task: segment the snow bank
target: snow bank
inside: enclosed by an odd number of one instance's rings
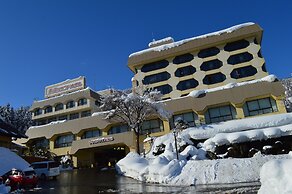
[[[213,184],[220,184],[237,183],[258,181],[260,177],[260,169],[265,162],[274,159],[281,159],[292,158],[288,155],[274,155],[264,156],[259,153],[252,158],[238,159],[231,158],[227,159],[209,160],[190,160],[188,161],[184,159],[179,160],[175,159],[169,160],[165,155],[161,155],[152,160],[148,160],[134,153],[129,153],[126,157],[117,163],[116,167],[119,173],[124,175],[141,181],[174,185],[190,185]],[[195,150],[191,150],[192,154],[196,152]]]
[[[283,160],[273,160],[266,163],[265,163],[261,169],[260,174],[261,187],[258,193],[261,194],[271,193],[275,194],[282,193],[282,194],[287,193],[292,193],[292,167],[291,169],[292,163],[292,159],[285,159],[287,160],[281,159]]]
[[[0,147],[0,176],[1,176],[12,169],[13,168],[19,169],[21,170],[25,169],[29,167],[29,163],[28,163],[23,159],[15,153],[6,148],[2,147]]]
[[[245,131],[229,133],[220,133],[215,135],[214,137],[207,140],[203,143],[203,146],[206,150],[215,151],[215,147],[217,146],[235,144],[233,143],[238,143],[254,141],[259,140],[265,140],[271,138],[276,138],[284,136],[292,135],[292,124],[288,124],[283,126],[267,128],[258,129]]]
[[[237,83],[230,83],[223,86],[221,86],[209,89],[198,90],[194,90],[187,95],[193,97],[195,98],[198,98],[200,95],[212,92],[214,92],[218,91],[232,88],[237,87],[243,86],[245,85],[257,83],[262,82],[273,82],[278,79],[277,78],[275,75],[269,75],[265,77],[263,77],[263,78],[250,81],[243,82]]]
[[[176,47],[186,43],[197,39],[202,39],[207,38],[211,36],[218,36],[225,33],[232,33],[232,32],[244,27],[247,26],[253,25],[255,23],[249,22],[247,23],[245,23],[228,28],[223,30],[198,36],[171,43],[166,44],[151,48],[136,52],[129,55],[129,57],[131,57],[143,54],[150,52],[158,52]],[[164,39],[161,40],[165,41]]]

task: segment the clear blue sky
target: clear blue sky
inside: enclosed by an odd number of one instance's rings
[[[0,0],[0,65],[1,69],[0,84],[0,106],[9,103],[16,107],[23,105],[31,105],[34,99],[43,99],[45,86],[82,75],[87,77],[87,85],[96,90],[112,87],[120,89],[130,88],[132,73],[127,67],[127,61],[129,54],[146,48],[149,42],[154,38],[159,39],[172,36],[175,41],[223,29],[238,24],[251,21],[260,24],[264,30],[262,54],[265,58],[268,71],[276,75],[280,78],[289,77],[292,72],[291,52],[292,38],[292,3],[288,1],[256,1],[252,0],[240,1],[218,1],[166,0],[77,0]]]

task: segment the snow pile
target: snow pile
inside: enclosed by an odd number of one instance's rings
[[[128,56],[131,57],[143,54],[150,52],[158,52],[170,49],[176,47],[194,40],[200,39],[204,39],[213,36],[218,36],[225,33],[232,33],[232,32],[244,27],[252,25],[254,25],[254,23],[250,22],[246,23],[245,23],[228,28],[223,30],[211,33],[205,34],[200,36],[194,37],[171,43],[166,44],[151,48],[143,50],[138,52],[132,53],[132,54]]]
[[[277,78],[275,75],[270,75],[263,77],[263,78],[250,81],[243,82],[237,83],[230,83],[223,86],[221,86],[209,89],[198,90],[194,90],[187,95],[193,97],[195,98],[198,98],[200,95],[212,92],[214,92],[218,91],[232,88],[237,87],[243,86],[245,85],[257,83],[262,82],[273,82],[278,79]]]
[[[266,163],[265,163],[261,169],[260,174],[261,187],[258,193],[261,194],[272,193],[270,194],[287,193],[292,193],[292,159],[285,159],[280,160],[273,160]]]
[[[248,141],[265,140],[271,138],[275,138],[285,136],[292,135],[292,124],[282,126],[259,129],[238,132],[228,133],[220,133],[209,139],[204,142],[203,146],[206,150],[215,151],[215,147],[217,146],[234,144],[235,143],[250,142]]]
[[[0,176],[1,176],[12,169],[13,168],[19,169],[21,170],[25,169],[29,167],[29,163],[28,163],[23,159],[15,153],[6,148],[2,147],[0,147]]]
[[[175,147],[174,134],[170,133],[160,137],[155,138],[151,151],[147,154],[145,158],[135,153],[130,153],[123,159],[118,162],[116,166],[119,173],[132,178],[142,181],[175,185],[189,185],[212,184],[222,184],[246,182],[253,182],[259,180],[260,170],[263,164],[272,159],[284,159],[291,158],[289,154],[283,155],[269,155],[263,156],[260,152],[255,154],[252,158],[233,158],[210,160],[206,160],[206,148],[212,150],[217,145],[236,143],[278,137],[292,134],[292,113],[285,114],[281,114],[266,116],[261,116],[252,118],[230,121],[193,128],[189,128],[178,132],[176,136],[178,149],[181,150],[177,157]],[[197,139],[208,139],[202,144],[203,148],[196,148],[190,138]]]

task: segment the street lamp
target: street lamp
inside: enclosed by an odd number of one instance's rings
[[[174,139],[175,143],[175,147],[177,160],[179,160],[179,158],[177,146],[177,130],[176,126],[173,130]]]

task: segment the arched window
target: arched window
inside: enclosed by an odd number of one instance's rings
[[[147,134],[159,132],[164,131],[163,125],[161,120],[159,119],[154,119],[152,120],[144,121],[142,125],[142,131],[141,129],[140,134]]]
[[[69,101],[68,103],[67,101],[66,108],[67,109],[75,107],[75,102],[73,101]]]
[[[86,98],[82,98],[78,100],[78,106],[86,105],[87,103],[87,99]]]
[[[34,116],[37,116],[42,114],[42,109],[38,108],[34,110]]]
[[[223,62],[217,59],[214,60],[208,61],[203,62],[200,68],[201,70],[206,71],[207,71],[220,68],[223,64],[221,63]]]
[[[52,106],[47,106],[46,108],[45,106],[44,113],[46,114],[52,112]]]
[[[233,55],[230,56],[227,61],[229,63],[227,64],[235,65],[241,63],[247,62],[252,60],[253,59],[253,55],[247,52],[243,52],[245,53],[241,53]]]
[[[84,132],[84,133],[81,138],[81,139],[85,139],[94,137],[98,137],[101,136],[101,130],[97,129],[93,130],[91,130]]]
[[[247,66],[243,67],[234,69],[231,73],[231,77],[237,79],[238,79],[251,76],[255,75],[257,73],[257,69],[255,67],[251,66]]]
[[[64,105],[62,103],[58,103],[55,107],[55,111],[63,110],[64,109]]]
[[[70,135],[65,135],[59,136],[57,137],[54,143],[54,148],[67,147],[71,146],[73,141],[75,140],[75,136],[72,134],[68,134]]]
[[[226,79],[226,76],[224,74],[220,73],[216,73],[214,74],[206,75],[203,80],[203,83],[207,85],[210,85],[222,82]]]

